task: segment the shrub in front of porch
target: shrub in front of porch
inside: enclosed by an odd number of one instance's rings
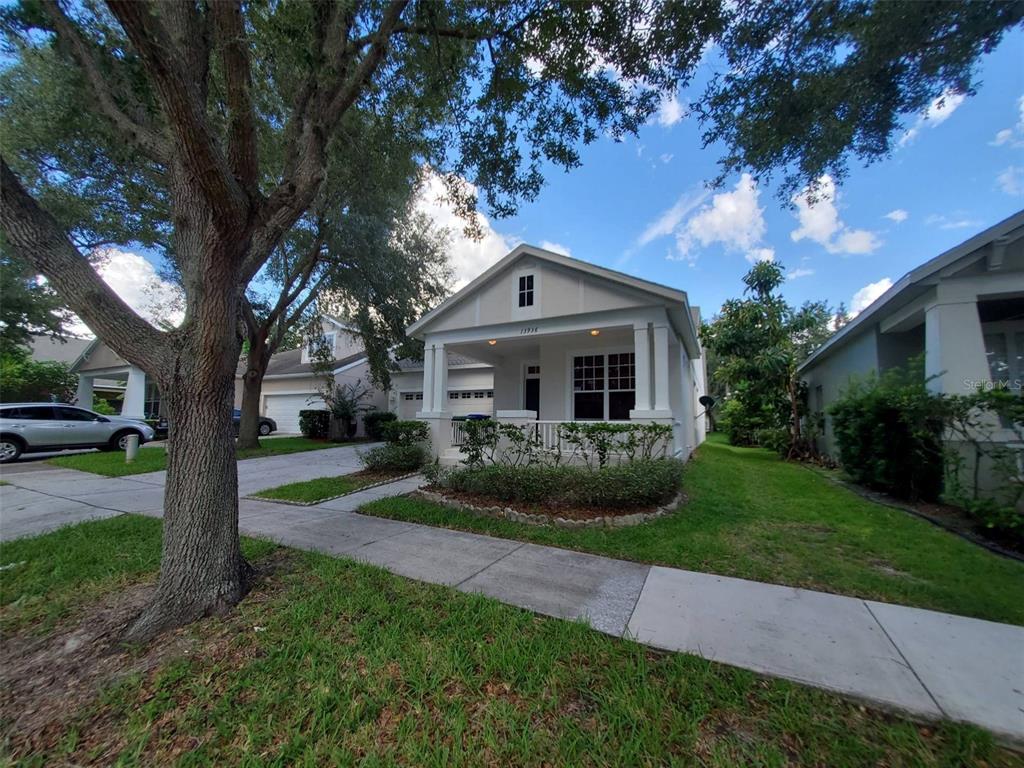
[[[416,471],[426,463],[427,457],[426,443],[429,438],[429,429],[424,422],[413,420],[405,421],[391,421],[384,424],[382,431],[387,443],[382,446],[360,453],[360,458],[366,469],[374,471]]]
[[[582,466],[536,464],[519,466],[493,464],[477,467],[441,468],[435,466],[428,468],[427,477],[439,490],[468,495],[497,502],[556,508],[607,510],[628,510],[654,507],[672,500],[679,491],[682,475],[682,461],[662,458],[633,461],[592,469]]]

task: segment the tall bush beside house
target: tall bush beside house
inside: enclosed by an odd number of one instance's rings
[[[910,500],[936,501],[942,493],[945,464],[943,437],[945,426],[945,405],[942,397],[928,390],[923,372],[923,364],[919,359],[906,370],[894,368],[881,374],[853,380],[829,410],[843,468],[856,482]]]
[[[26,350],[18,347],[0,354],[0,402],[72,402],[77,388],[77,376],[69,371],[67,363],[48,361],[34,361]]]
[[[313,439],[322,439],[326,438],[329,432],[331,417],[331,412],[327,410],[317,409],[305,409],[299,411],[299,424],[300,430],[305,437]]]
[[[384,446],[377,447],[361,453],[360,458],[367,470],[378,471],[414,471],[420,469],[426,463],[428,454],[426,443],[429,439],[429,428],[425,422],[413,420],[392,421],[384,425],[383,434],[387,442]]]
[[[380,440],[384,438],[384,429],[388,423],[396,421],[398,417],[395,413],[387,411],[372,411],[367,413],[363,418],[364,427],[367,437],[373,440]]]

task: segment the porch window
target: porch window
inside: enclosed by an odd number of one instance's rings
[[[635,353],[616,353],[618,354],[576,356],[573,361],[573,418],[577,420],[629,420],[629,411],[635,407]]]
[[[518,284],[518,307],[524,307],[534,306],[534,275],[524,275],[519,277]]]

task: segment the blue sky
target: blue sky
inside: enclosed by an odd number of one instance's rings
[[[851,306],[859,290],[861,303],[915,266],[1024,207],[1024,32],[1014,31],[978,66],[978,94],[958,102],[953,98],[918,125],[918,116],[907,116],[907,129],[914,129],[890,157],[866,168],[854,164],[831,206],[821,204],[806,212],[803,223],[777,196],[773,185],[755,189],[737,176],[703,199],[703,181],[715,176],[718,148],[702,149],[696,120],[685,117],[674,123],[672,110],[623,143],[603,139],[582,150],[583,166],[567,173],[551,169],[545,190],[513,218],[488,222],[493,230],[483,244],[460,244],[472,252],[456,259],[461,278],[483,269],[504,244],[520,242],[557,244],[576,257],[686,290],[707,318],[728,298],[738,295],[751,258],[771,252],[793,275],[783,291],[792,303],[816,298]]]

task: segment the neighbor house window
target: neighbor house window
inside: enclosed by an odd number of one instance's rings
[[[533,306],[534,302],[534,275],[523,275],[518,278],[518,307],[524,307]]]
[[[629,411],[635,407],[635,353],[616,353],[615,354],[578,356],[573,358],[573,418],[577,420],[629,420]]]
[[[322,335],[318,338],[314,338],[310,339],[307,350],[309,357],[316,357],[323,350],[329,358],[333,358],[335,341],[335,335],[333,332]]]

